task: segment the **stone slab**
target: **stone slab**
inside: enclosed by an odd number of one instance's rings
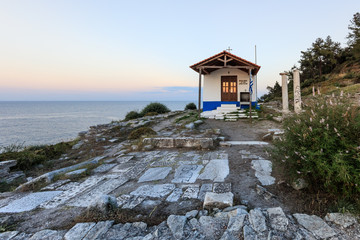
[[[269,217],[270,223],[272,228],[281,231],[286,231],[288,226],[289,222],[286,216],[283,211],[280,207],[276,207],[274,208],[268,208],[267,211]]]
[[[198,197],[199,200],[204,201],[206,193],[207,192],[212,192],[213,186],[213,184],[209,183],[204,183],[206,184],[202,184]]]
[[[65,174],[65,175],[69,177],[73,177],[78,176],[86,172],[87,169],[77,169],[79,170],[72,171]]]
[[[206,166],[203,172],[199,175],[198,179],[207,180],[211,180],[215,182],[224,182],[229,173],[229,169],[228,160],[226,159],[216,159],[214,160],[210,160],[210,161]]]
[[[105,178],[104,176],[91,176],[88,178],[83,182],[76,186],[77,185],[72,185],[68,190],[63,192],[50,201],[41,205],[41,207],[49,209],[50,208],[54,208],[67,202],[76,196],[85,192],[89,189],[102,182]]]
[[[92,172],[96,174],[97,173],[103,173],[107,172],[111,169],[117,165],[118,164],[103,164],[98,167],[92,170]]]
[[[233,206],[233,193],[230,192],[226,193],[220,193],[207,192],[205,195],[205,199],[203,205],[204,209],[219,208],[224,208],[228,207]]]
[[[29,240],[62,240],[65,233],[66,232],[60,231],[46,229],[41,231],[40,231],[34,234]]]
[[[271,185],[275,183],[275,178],[269,175],[265,174],[261,172],[255,172],[255,175],[263,186],[266,186]]]
[[[202,170],[203,166],[201,165],[180,165],[175,171],[175,175],[173,181],[172,179],[172,183],[194,183],[198,177],[201,170]]]
[[[41,204],[51,200],[62,193],[62,191],[49,191],[47,192],[41,192],[31,193],[28,195],[22,198],[15,200],[11,202],[7,205],[1,208],[0,209],[0,213],[15,213],[19,212],[30,211],[36,208]]]
[[[186,220],[186,216],[170,215],[167,220],[167,224],[173,235],[174,239],[182,239],[184,234],[184,228]]]
[[[53,190],[54,190],[59,187],[71,181],[69,179],[65,179],[63,180],[59,180],[41,189],[42,191]]]
[[[329,213],[325,216],[325,220],[328,221],[333,222],[345,228],[357,223],[357,221],[355,216],[349,213]]]
[[[249,220],[252,226],[252,227],[255,231],[260,233],[266,231],[267,229],[265,218],[265,217],[261,211],[260,209],[251,209],[249,213]]]
[[[193,185],[195,186],[191,186],[187,187],[182,196],[183,199],[196,199],[198,198],[199,190],[199,185]]]
[[[97,223],[90,222],[88,223],[78,223],[65,234],[64,239],[65,240],[82,240],[88,233],[96,224]]]
[[[300,225],[301,225],[315,235],[321,238],[329,238],[337,234],[336,233],[336,232],[319,217],[314,215],[300,214],[293,214],[293,215],[296,219]]]
[[[274,179],[271,175],[272,169],[272,165],[271,161],[267,160],[254,160],[251,162],[252,166],[252,167],[255,171],[255,175],[261,183],[263,185],[271,185],[275,183],[275,177]]]
[[[156,198],[160,198],[164,197],[169,194],[175,189],[175,185],[173,184],[158,184],[156,185],[145,185],[141,186],[134,191],[130,193],[130,195],[139,196],[151,197]]]
[[[110,229],[114,222],[115,221],[103,221],[96,223],[96,225],[90,229],[90,230],[87,234],[83,239],[84,240],[89,240],[102,239],[102,236]]]
[[[9,168],[17,165],[17,161],[15,160],[9,160],[5,161],[0,161],[0,169],[6,169],[4,168],[8,169]]]
[[[231,183],[214,183],[212,191],[216,193],[222,193],[231,192]]]
[[[117,203],[119,207],[123,206],[125,204],[129,201],[130,201],[131,197],[130,195],[125,194],[123,195],[119,195],[121,196],[117,197]]]
[[[19,232],[17,231],[9,231],[1,233],[0,234],[0,240],[7,240],[11,239],[16,236]]]
[[[134,208],[143,202],[146,198],[145,196],[134,196],[130,198],[129,201],[128,201],[121,207],[124,209],[132,209]]]
[[[139,179],[138,181],[139,183],[144,182],[152,181],[161,180],[167,177],[167,176],[170,172],[173,169],[170,167],[161,167],[157,168],[151,168],[146,171]]]
[[[86,192],[78,196],[67,203],[66,205],[71,206],[84,207],[88,207],[91,202],[102,195],[106,195],[124,184],[128,181],[128,178],[123,176],[118,177],[120,178],[106,180],[106,181],[98,185],[92,189],[88,192]]]
[[[166,201],[171,202],[177,202],[181,197],[183,193],[182,189],[180,188],[175,188],[173,192],[166,198]]]
[[[234,145],[268,145],[269,143],[261,141],[224,141],[224,143]]]

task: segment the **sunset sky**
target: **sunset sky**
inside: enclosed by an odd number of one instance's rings
[[[331,1],[327,0],[283,1],[226,1],[184,0],[180,1],[158,0],[131,1],[51,0],[0,0],[0,101],[26,100],[191,100],[197,99],[198,74],[188,67],[192,64],[225,50],[229,46],[233,49],[232,53],[250,61],[254,61],[254,44],[258,47],[258,64],[262,66],[258,76],[258,91],[262,96],[266,91],[266,86],[271,85],[280,80],[279,73],[292,67],[300,58],[300,51],[306,50],[317,37],[324,38],[328,35],[345,46],[350,20],[355,12],[360,10],[360,0]]]

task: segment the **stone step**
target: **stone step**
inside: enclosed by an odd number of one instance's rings
[[[238,106],[235,104],[221,104],[221,107],[225,107],[228,108],[226,107],[235,108]]]
[[[237,117],[236,119],[232,118],[228,118],[224,120],[227,121],[237,121]]]
[[[228,119],[238,119],[238,116],[236,115],[226,115],[225,118]]]

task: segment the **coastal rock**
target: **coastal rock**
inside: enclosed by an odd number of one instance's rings
[[[296,219],[300,225],[301,225],[315,235],[321,238],[329,238],[337,234],[336,233],[336,232],[319,217],[314,215],[300,214],[293,214],[293,215]]]
[[[192,122],[190,123],[186,125],[185,124],[185,128],[190,129],[191,130],[195,128],[195,124]]]
[[[16,236],[19,232],[17,231],[6,231],[8,232],[4,232],[0,233],[0,240],[6,240],[11,239]]]
[[[267,229],[265,218],[265,217],[261,211],[260,209],[251,209],[249,213],[249,220],[253,229],[257,232],[261,232],[259,233],[266,231]]]
[[[269,218],[272,229],[273,228],[280,231],[286,231],[288,226],[289,222],[283,211],[280,207],[275,207],[277,208],[271,208],[267,209],[267,211]]]
[[[343,228],[347,228],[352,225],[357,223],[355,216],[349,213],[328,213],[325,217],[325,221],[332,222],[333,222],[343,227]]]
[[[64,239],[65,240],[83,239],[87,234],[96,224],[92,222],[88,222],[90,223],[78,223],[65,234]]]
[[[46,229],[38,232],[33,235],[29,240],[62,240],[65,233],[64,231],[60,231],[50,230]]]
[[[195,218],[197,215],[199,211],[197,210],[193,210],[188,212],[187,212],[185,216],[186,216],[187,219]]]
[[[167,224],[171,231],[175,239],[182,239],[182,238],[184,234],[184,226],[186,221],[186,217],[185,216],[171,215],[170,215],[167,220]]]
[[[199,220],[202,232],[206,237],[208,239],[219,239],[223,234],[227,227],[228,219],[227,217],[217,217],[205,216],[201,216]]]

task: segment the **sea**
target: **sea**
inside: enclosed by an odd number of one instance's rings
[[[38,102],[0,102],[0,150],[7,146],[15,144],[24,146],[53,144],[63,141],[67,141],[76,138],[79,132],[88,130],[90,126],[109,123],[112,121],[122,120],[129,111],[136,110],[140,111],[151,102],[145,101],[86,101],[82,102],[78,101]],[[158,101],[164,104],[171,110],[183,110],[185,106],[190,101],[166,101],[164,102]]]

